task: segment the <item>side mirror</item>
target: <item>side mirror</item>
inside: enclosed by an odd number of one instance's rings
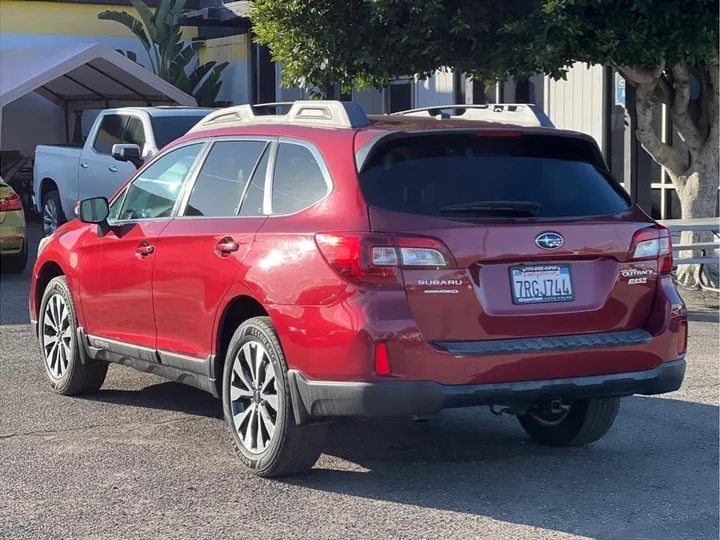
[[[78,217],[81,222],[88,223],[101,224],[106,223],[109,213],[109,207],[108,200],[104,197],[96,197],[82,200],[79,204],[78,213]]]
[[[139,146],[134,144],[115,144],[112,148],[112,157],[116,160],[123,162],[129,162],[134,164],[138,168],[143,164],[143,160]]]

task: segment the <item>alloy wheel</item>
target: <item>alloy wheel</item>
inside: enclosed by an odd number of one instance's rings
[[[73,334],[70,323],[70,314],[68,306],[64,298],[58,294],[54,294],[47,302],[42,322],[42,344],[47,369],[52,378],[59,380],[64,376],[68,369],[71,356]]]
[[[43,228],[45,235],[51,234],[58,226],[58,209],[55,200],[48,198],[45,202],[43,209]]]
[[[263,345],[257,341],[249,341],[240,350],[234,360],[230,383],[230,402],[233,418],[233,423],[242,444],[250,453],[259,454],[266,450],[274,435],[278,417],[278,397],[276,375],[271,361]]]

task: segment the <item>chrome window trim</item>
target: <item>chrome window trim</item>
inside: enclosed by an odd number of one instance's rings
[[[308,141],[294,138],[284,137],[280,137],[277,141],[275,152],[272,163],[269,163],[268,171],[272,171],[271,175],[267,181],[266,179],[264,212],[270,218],[294,216],[326,200],[334,192],[334,185],[328,168],[322,155],[316,146],[312,143]],[[318,165],[326,185],[326,192],[324,196],[298,211],[286,214],[276,214],[272,212],[272,193],[277,155],[279,147],[283,143],[288,144],[292,144],[304,147],[310,151]]]
[[[122,194],[123,200],[119,214],[121,215],[124,208],[125,199],[130,188],[139,177],[151,166],[157,161],[177,150],[180,150],[189,146],[196,145],[200,145],[201,147],[188,173],[183,181],[183,187],[181,187],[181,192],[175,202],[171,215],[160,218],[143,218],[119,220],[108,220],[108,225],[117,226],[139,222],[170,220],[175,218],[178,206],[178,200],[182,197],[184,188],[188,181],[192,176],[197,168],[199,159],[204,155],[207,148],[208,142],[204,140],[192,140],[167,149],[167,151],[160,153],[138,170],[135,176],[129,181],[124,189]]]
[[[175,219],[187,220],[192,219],[225,219],[234,217],[243,218],[263,217],[261,216],[239,216],[238,213],[241,207],[252,179],[264,155],[268,151],[268,146],[276,140],[276,137],[255,136],[249,135],[247,136],[231,136],[196,140],[204,141],[208,144],[207,148],[202,157],[202,162],[197,165],[197,169],[193,171],[192,176],[188,176],[187,187],[186,191],[183,195],[182,203],[178,206],[177,211],[174,216]],[[187,208],[187,205],[200,173],[214,145],[223,142],[262,142],[266,143],[255,164],[235,210],[235,216],[187,216],[183,215]]]

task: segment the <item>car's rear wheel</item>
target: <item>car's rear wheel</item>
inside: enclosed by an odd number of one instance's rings
[[[59,193],[57,190],[53,190],[46,193],[43,199],[42,225],[45,236],[49,235],[61,225],[67,221],[66,217],[62,209]]]
[[[224,365],[223,382],[223,406],[224,414],[237,454],[245,466],[256,475],[264,477],[279,477],[307,471],[314,465],[321,453],[325,434],[325,424],[299,425],[295,423],[289,391],[286,360],[275,329],[268,317],[255,317],[242,324],[236,331],[230,343]]]
[[[3,272],[12,273],[20,273],[26,268],[28,256],[27,241],[24,239],[22,249],[20,252],[3,256],[2,261],[0,261],[1,269]]]
[[[616,419],[620,404],[620,398],[600,398],[595,399],[565,400],[551,407],[549,402],[538,405],[529,410],[527,414],[518,416],[519,422],[525,430],[533,439],[542,444],[552,446],[580,446],[595,442],[607,434]]]
[[[60,394],[69,395],[95,392],[102,386],[108,369],[107,363],[100,362],[82,363],[77,335],[77,318],[67,281],[64,276],[58,276],[50,281],[44,292],[38,316],[38,333],[46,378],[52,390]]]

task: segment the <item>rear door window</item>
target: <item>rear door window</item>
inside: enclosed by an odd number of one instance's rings
[[[237,215],[240,202],[251,177],[267,143],[262,141],[227,141],[214,143],[200,171],[190,196],[184,215],[189,216],[224,217]]]
[[[95,140],[93,144],[93,148],[97,153],[111,155],[113,144],[121,144],[123,131],[128,118],[127,116],[114,114],[110,114],[103,117]]]
[[[481,136],[483,132],[470,135],[446,135],[410,137],[389,141],[374,154],[360,176],[361,188],[368,204],[384,209],[413,214],[448,217],[508,218],[513,217],[561,218],[612,215],[626,211],[630,207],[626,192],[603,169],[593,145],[587,141],[568,137],[523,134],[516,136],[510,131],[507,136]]]
[[[318,163],[310,149],[302,145],[290,143],[279,143],[273,178],[272,195],[272,214],[292,214],[302,210],[321,200],[329,191],[328,184]]]

